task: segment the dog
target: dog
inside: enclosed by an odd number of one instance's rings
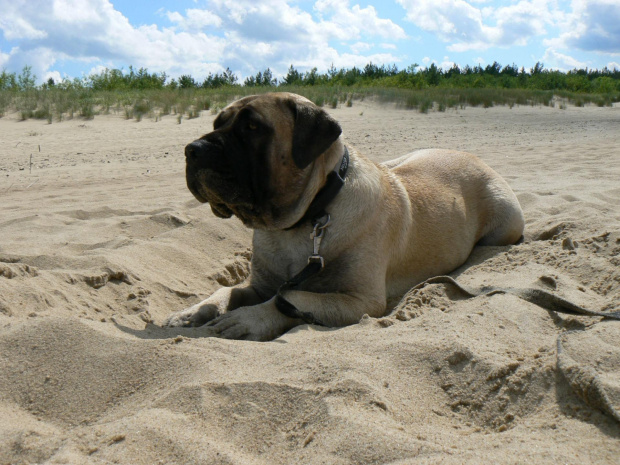
[[[237,217],[254,232],[250,276],[242,285],[220,289],[202,302],[168,317],[164,327],[197,326],[205,336],[261,341],[272,340],[296,326],[309,323],[340,327],[357,323],[363,316],[384,317],[388,299],[395,299],[426,278],[451,272],[465,262],[475,245],[503,246],[516,243],[523,235],[524,217],[519,202],[506,181],[474,155],[450,150],[421,150],[382,164],[374,163],[343,142],[341,126],[326,112],[302,96],[289,93],[270,93],[242,98],[223,109],[214,121],[214,130],[185,147],[187,187],[200,202],[209,203],[216,217]]]

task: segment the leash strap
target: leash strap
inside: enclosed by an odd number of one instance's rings
[[[309,256],[307,265],[292,278],[284,283],[278,288],[275,299],[276,308],[283,314],[291,318],[300,319],[310,325],[327,326],[310,312],[300,310],[282,296],[283,291],[298,289],[301,284],[322,271],[325,265],[324,260],[320,253],[320,245],[331,219],[325,209],[337,195],[344,184],[346,175],[350,162],[349,152],[346,145],[339,169],[331,172],[327,177],[325,185],[316,195],[306,212],[298,222],[286,229],[289,230],[297,227],[310,219],[313,224],[313,230],[309,238],[313,241],[313,253]],[[325,222],[320,221],[325,218]]]
[[[564,349],[563,342],[566,336],[577,331],[568,331],[559,335],[557,339],[557,366],[572,389],[585,403],[605,413],[620,423],[620,411],[615,406],[607,393],[603,383],[595,370],[590,367],[580,364],[570,357]],[[489,296],[497,294],[511,294],[545,309],[556,312],[579,315],[602,317],[615,320],[620,320],[620,311],[606,312],[593,311],[577,305],[552,293],[537,288],[512,288],[484,287],[477,289],[471,289],[463,286],[449,276],[439,276],[428,279],[412,289],[420,289],[429,284],[448,284],[453,286],[470,298],[484,295]]]
[[[489,296],[497,294],[512,294],[524,300],[551,311],[576,315],[597,316],[616,320],[620,320],[620,311],[610,312],[599,312],[587,309],[577,305],[555,294],[540,289],[532,288],[513,288],[483,287],[479,289],[470,289],[463,286],[449,276],[436,276],[425,281],[415,286],[412,290],[420,289],[429,284],[449,284],[455,287],[469,297],[475,297],[484,295]]]
[[[331,221],[330,215],[325,213],[323,218],[326,218],[325,223],[315,219],[312,233],[309,238],[313,241],[313,253],[309,256],[307,265],[298,273],[292,278],[280,286],[276,294],[275,304],[278,310],[285,315],[291,318],[301,319],[304,323],[322,326],[326,326],[310,312],[305,312],[300,310],[283,297],[282,292],[289,290],[293,290],[298,289],[301,284],[315,275],[321,272],[324,267],[324,260],[320,253],[320,245],[325,232]]]

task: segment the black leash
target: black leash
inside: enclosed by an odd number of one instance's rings
[[[449,276],[436,276],[417,285],[412,290],[420,289],[429,284],[448,284],[455,287],[468,297],[489,296],[497,294],[511,294],[547,310],[575,315],[596,316],[620,321],[620,311],[606,312],[593,311],[582,307],[552,293],[537,288],[504,288],[487,286],[476,289],[471,289],[463,286]],[[612,401],[607,393],[604,385],[596,371],[591,367],[578,363],[568,355],[563,346],[563,342],[566,336],[579,331],[568,331],[559,335],[557,339],[557,366],[575,393],[587,404],[605,413],[620,423],[620,410],[614,406]]]
[[[324,258],[319,254],[320,244],[326,229],[330,223],[330,216],[326,213],[326,220],[323,224],[320,220],[315,222],[310,238],[313,240],[313,254],[309,256],[307,265],[298,273],[294,277],[287,281],[278,288],[276,295],[275,305],[280,312],[289,317],[300,319],[306,323],[321,326],[326,326],[310,312],[301,311],[283,297],[282,292],[289,290],[296,290],[303,282],[322,271],[324,267]]]
[[[305,281],[322,271],[325,265],[324,260],[320,253],[320,244],[331,221],[331,217],[325,209],[337,195],[344,184],[346,175],[349,165],[349,153],[345,145],[343,157],[338,171],[332,171],[327,177],[325,185],[317,194],[311,203],[308,209],[301,219],[287,230],[295,228],[310,219],[313,224],[313,230],[309,238],[313,241],[313,253],[309,256],[307,265],[298,273],[279,287],[276,294],[275,305],[280,312],[289,317],[299,319],[308,324],[327,326],[310,312],[300,310],[283,297],[282,292],[289,290],[296,290]]]
[[[611,319],[620,320],[620,311],[610,312],[599,312],[586,309],[575,304],[559,296],[541,289],[531,288],[502,288],[489,286],[478,289],[470,289],[465,287],[449,276],[436,276],[421,283],[412,288],[412,290],[420,289],[429,284],[449,284],[455,287],[469,297],[475,297],[484,295],[489,296],[497,294],[511,294],[545,309],[557,312],[577,315],[596,316],[603,317]]]

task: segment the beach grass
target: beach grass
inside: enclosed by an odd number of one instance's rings
[[[356,101],[368,99],[423,113],[471,107],[518,106],[547,106],[565,109],[567,105],[582,106],[586,105],[609,106],[620,100],[620,94],[616,92],[602,93],[580,93],[561,90],[506,89],[500,88],[462,88],[434,87],[423,89],[412,89],[371,86],[350,87],[346,86],[269,86],[259,87],[231,86],[214,89],[193,88],[187,89],[164,89],[97,91],[88,88],[74,89],[46,88],[17,92],[8,90],[0,91],[0,117],[12,112],[17,112],[20,120],[43,119],[49,122],[70,119],[76,116],[85,119],[92,119],[101,114],[116,114],[128,120],[140,121],[144,118],[159,119],[168,115],[197,118],[203,110],[215,114],[233,100],[249,95],[275,91],[293,92],[304,96],[319,106],[331,108],[354,106]]]

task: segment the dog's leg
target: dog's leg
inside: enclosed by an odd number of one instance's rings
[[[522,237],[525,224],[523,212],[516,196],[505,181],[500,178],[495,180],[486,187],[488,193],[488,197],[493,199],[491,208],[493,212],[493,216],[488,226],[488,230],[479,241],[477,245],[494,246],[499,246],[515,244]]]
[[[287,317],[278,310],[275,305],[275,299],[271,299],[259,305],[240,308],[232,312],[224,314],[210,322],[207,326],[212,331],[214,336],[230,339],[239,339],[259,341],[272,340],[296,326],[304,324],[302,320]],[[385,311],[385,300],[375,299],[370,298],[366,295],[362,296],[332,293],[314,293],[302,291],[287,291],[285,295],[287,300],[304,312],[310,312],[319,320],[328,327],[339,327],[357,323],[365,313],[374,317],[382,316]]]
[[[201,326],[208,322],[229,311],[234,310],[240,307],[252,306],[263,302],[252,286],[246,283],[241,284],[233,287],[225,287],[218,290],[205,300],[184,310],[174,313],[167,318],[163,326],[171,327],[184,326],[196,327]]]
[[[302,312],[310,312],[318,320],[328,327],[340,327],[357,323],[366,314],[372,317],[380,317],[384,315],[386,308],[386,298],[384,292],[373,295],[366,292],[362,294],[354,293],[347,294],[333,293],[317,293],[294,290],[290,290],[283,293],[284,298]]]

